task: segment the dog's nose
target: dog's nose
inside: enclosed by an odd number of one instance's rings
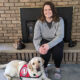
[[[37,64],[36,66],[36,70],[39,71],[40,71],[40,65]]]
[[[37,71],[40,71],[40,67],[39,68],[38,66]]]

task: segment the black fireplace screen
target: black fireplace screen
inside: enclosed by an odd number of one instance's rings
[[[35,21],[26,21],[26,29],[28,33],[28,36],[27,40],[28,42],[32,42],[33,41],[33,37],[34,31]]]
[[[33,38],[34,31],[34,27],[36,20],[40,17],[41,13],[41,8],[21,8],[20,11],[21,16],[21,20],[22,34],[23,42],[27,42],[25,43],[29,42],[32,42]],[[59,15],[59,16],[63,17],[65,26],[64,31],[65,32],[64,35],[64,42],[69,42],[71,40],[71,36],[72,22],[72,14],[73,8],[71,7],[57,7],[57,11]]]

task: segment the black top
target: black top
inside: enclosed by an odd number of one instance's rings
[[[52,24],[52,20],[51,22],[47,22],[46,20],[46,22],[49,28],[51,28]]]

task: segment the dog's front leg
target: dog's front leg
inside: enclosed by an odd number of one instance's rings
[[[8,75],[4,73],[4,76],[8,79],[6,80],[11,80],[11,77]]]
[[[52,80],[48,78],[44,72],[42,76],[43,80]]]

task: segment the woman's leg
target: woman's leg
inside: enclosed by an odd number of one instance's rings
[[[51,50],[50,49],[47,53],[47,54],[44,55],[40,54],[40,55],[44,60],[44,68],[46,68],[50,59],[51,54]],[[45,43],[50,42],[44,39],[42,39],[41,44],[41,45]]]
[[[55,74],[54,75],[55,79],[60,79],[61,77],[61,73],[60,75],[61,72],[60,67],[62,60],[63,56],[63,52],[64,42],[63,41],[59,43],[59,44],[52,48],[52,53],[53,51],[52,56],[54,60],[54,63],[56,68],[55,69]]]
[[[52,55],[54,62],[56,68],[60,68],[60,67],[62,60],[63,56],[63,52],[64,42],[63,41],[61,42],[57,45],[52,48]]]
[[[44,55],[40,54],[40,55],[44,60],[44,68],[46,68],[50,59],[51,53],[49,50],[48,53]]]

